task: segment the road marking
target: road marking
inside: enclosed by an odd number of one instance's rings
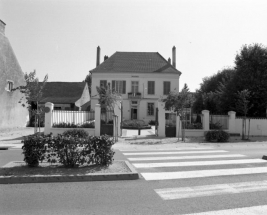
[[[189,187],[175,188],[159,189],[155,189],[155,192],[164,200],[172,200],[176,199],[193,198],[198,197],[211,196],[229,194],[235,194],[249,192],[266,191],[267,189],[267,182],[266,180],[264,181],[242,182],[242,183],[220,184],[211,185],[199,186]]]
[[[122,153],[125,155],[157,155],[174,154],[191,154],[208,153],[224,153],[228,151],[222,150],[214,150],[212,151],[185,151],[173,152],[175,151],[169,152],[145,152],[129,153]]]
[[[147,168],[166,167],[179,167],[190,166],[194,166],[219,165],[241,164],[256,163],[266,163],[266,161],[262,159],[243,159],[241,160],[225,160],[207,161],[203,161],[185,162],[177,162],[159,163],[133,163],[132,165],[137,168]]]
[[[163,157],[142,157],[132,158],[128,158],[128,160],[133,161],[143,161],[160,160],[175,160],[192,159],[199,159],[216,158],[223,158],[240,157],[246,157],[246,155],[236,154],[224,154],[222,155],[202,155],[194,156],[196,155],[190,156],[181,156]]]
[[[220,176],[233,175],[252,174],[263,173],[267,173],[267,167],[254,167],[252,168],[242,168],[224,169],[206,170],[188,171],[170,172],[166,172],[146,173],[141,173],[143,177],[147,180],[160,180],[179,179],[194,178],[205,177]]]
[[[187,214],[188,215],[266,215],[267,213],[267,205],[262,205],[264,206],[257,206],[241,208],[230,209],[217,211],[212,211],[199,213]]]
[[[132,152],[147,151],[170,151],[174,150],[178,151],[183,150],[202,150],[215,149],[210,147],[200,148],[185,147],[181,147],[179,148],[175,148],[163,149],[157,148],[159,149],[146,149],[148,150],[144,149],[141,150],[137,149],[127,149],[129,150],[124,149],[120,149],[120,151],[127,152],[127,151]]]

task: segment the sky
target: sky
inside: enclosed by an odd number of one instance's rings
[[[246,44],[260,43],[267,47],[267,0],[146,0],[6,0],[0,0],[0,19],[6,23],[5,34],[8,38],[23,71],[27,73],[36,70],[37,76],[41,81],[47,73],[49,81],[78,82],[84,80],[89,71],[96,67],[96,50],[99,45],[101,49],[101,63],[106,55],[110,56],[117,51],[158,52],[166,59],[172,58],[172,47],[176,46],[176,68],[183,73],[180,78],[180,89],[186,82],[191,92],[199,88],[203,78],[210,76],[225,68],[233,67],[236,54],[240,52],[241,47]]]

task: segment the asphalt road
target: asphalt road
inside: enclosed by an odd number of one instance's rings
[[[231,190],[228,186],[232,184],[241,184],[254,182],[255,184],[267,181],[267,173],[255,174],[227,175],[222,176],[161,180],[146,180],[143,173],[161,173],[184,172],[205,170],[207,171],[228,169],[251,168],[265,168],[267,163],[246,163],[248,164],[214,165],[199,166],[167,167],[137,168],[141,176],[139,180],[127,181],[93,182],[61,183],[0,185],[0,214],[91,214],[114,214],[118,215],[123,214],[188,214],[204,212],[266,205],[267,193],[265,185],[260,189],[239,193]],[[213,145],[211,150],[224,150],[228,152],[214,153],[215,155],[226,154],[230,155],[239,154],[246,155],[246,158],[233,158],[236,160],[242,159],[259,158],[267,151],[267,143],[260,143],[256,144],[237,144],[233,146],[232,144],[224,144]],[[227,192],[215,195],[211,194],[205,195],[205,191],[201,191],[198,198],[196,195],[199,191],[193,192],[192,197],[181,198],[181,192],[176,193],[179,197],[174,197],[170,194],[175,199],[164,199],[156,191],[172,189],[170,190],[185,188],[185,194],[197,187],[212,186],[212,193],[219,191],[213,187],[221,184],[227,185]],[[15,160],[22,159],[21,150],[10,150],[6,151],[0,151],[0,164],[1,166],[10,160]],[[122,154],[130,152],[121,152],[117,151],[115,155],[115,159],[120,160],[130,158],[149,158],[156,157],[176,156],[172,154],[162,155],[151,154],[145,155],[128,155]],[[143,163],[144,164],[177,162],[177,160],[157,160],[151,161],[141,160],[139,161],[129,161],[133,164]],[[205,161],[231,160],[230,158],[210,159],[206,158]],[[179,163],[191,161],[203,162],[198,159],[193,159],[189,160],[178,160]],[[159,150],[155,152],[173,152],[173,150]],[[203,144],[199,146],[211,147],[209,144]],[[154,151],[146,150],[147,154]],[[234,213],[226,212],[225,214],[236,214]],[[197,155],[209,155],[203,153]],[[252,214],[250,211],[246,214]],[[185,156],[181,154],[177,156]]]

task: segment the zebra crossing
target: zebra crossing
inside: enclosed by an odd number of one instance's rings
[[[122,152],[142,176],[147,181],[156,181],[185,180],[189,179],[196,180],[203,178],[222,176],[235,176],[261,174],[267,174],[267,161],[262,159],[253,158],[249,158],[245,155],[239,154],[233,154],[225,150],[220,150],[212,148],[185,148],[143,150],[121,150]],[[267,180],[256,181],[246,181],[235,183],[227,183],[207,184],[200,186],[178,187],[156,188],[154,190],[157,195],[164,201],[173,200],[190,199],[200,197],[210,197],[222,195],[241,194],[266,191],[267,193]],[[239,208],[201,213],[196,213],[196,215],[204,215],[239,214],[267,214],[267,205],[255,206],[243,208]]]

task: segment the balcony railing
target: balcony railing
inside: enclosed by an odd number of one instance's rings
[[[130,92],[129,94],[128,92],[128,99],[141,99],[141,93],[137,92],[138,93],[134,93]]]

